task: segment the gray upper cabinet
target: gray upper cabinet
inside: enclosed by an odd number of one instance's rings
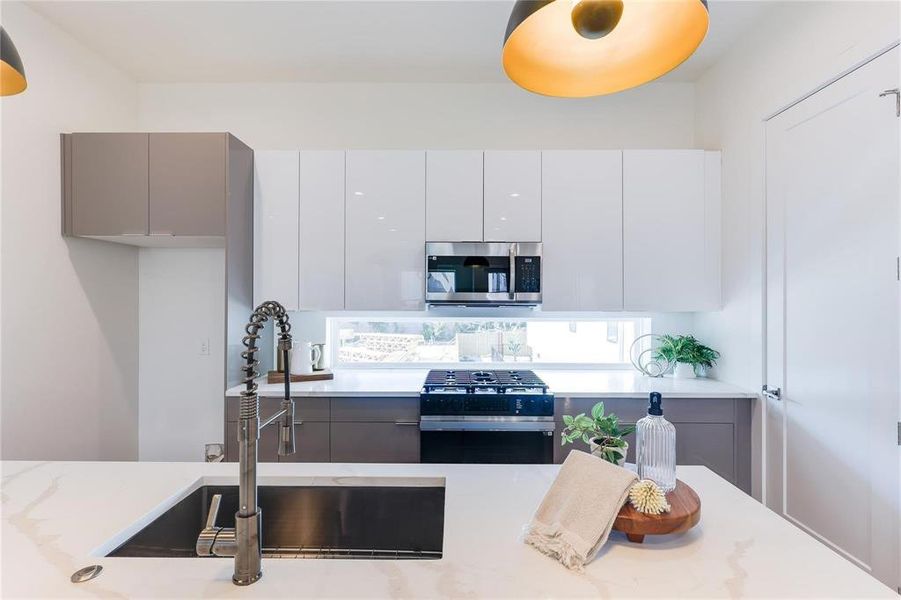
[[[64,140],[64,182],[71,200],[65,213],[64,229],[68,228],[74,236],[124,236],[146,234],[148,225],[148,200],[149,196],[148,173],[149,139],[146,133],[75,133]]]
[[[197,236],[225,236],[227,168],[227,134],[215,133],[151,133],[150,137],[149,164],[149,187],[150,205],[149,234],[154,235]]]
[[[229,133],[75,133],[62,135],[62,172],[63,235],[87,236],[137,245],[156,246],[221,246],[226,235],[226,226],[230,219],[246,220],[245,214],[228,216],[230,194],[245,194],[240,182],[252,180],[252,150]]]

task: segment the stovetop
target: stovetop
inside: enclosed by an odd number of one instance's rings
[[[420,395],[420,409],[423,420],[446,417],[518,417],[552,419],[554,412],[554,395],[548,390],[547,386],[534,372],[527,370],[432,370],[428,374]]]
[[[430,370],[423,387],[423,392],[471,394],[488,393],[538,393],[543,394],[547,393],[547,385],[533,372],[529,370],[463,370],[459,369],[443,370]]]

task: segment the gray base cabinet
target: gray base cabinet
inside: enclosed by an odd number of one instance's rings
[[[731,399],[664,399],[664,416],[674,424],[676,431],[676,456],[678,465],[703,465],[746,492],[751,492],[751,399],[745,398]],[[580,398],[558,398],[555,407],[556,434],[555,451],[555,463],[561,463],[572,449],[588,451],[588,446],[580,441],[564,446],[560,445],[560,433],[564,426],[562,420],[564,414],[575,415],[583,412],[589,414],[592,407],[602,399]],[[646,414],[647,400],[634,398],[603,399],[607,413],[614,412],[624,424],[633,424]],[[635,446],[634,433],[626,438],[630,445],[626,461],[635,462]]]
[[[331,462],[387,463],[420,463],[420,432],[417,422],[415,426],[389,422],[333,422],[330,429],[331,437]]]
[[[260,462],[418,463],[420,459],[419,401],[417,397],[390,398],[376,397],[297,397],[295,401],[296,454],[285,457],[277,456],[277,429],[273,424],[261,432],[259,454]],[[664,399],[665,416],[674,424],[677,434],[677,463],[683,465],[704,465],[750,494],[751,482],[751,399],[721,399]],[[556,425],[554,459],[560,464],[572,449],[588,450],[587,445],[580,441],[572,445],[560,446],[560,433],[563,428],[562,415],[588,413],[598,399],[558,397],[555,406]],[[607,412],[615,412],[623,423],[634,423],[646,414],[647,399],[639,398],[604,399]],[[237,461],[238,398],[225,398],[226,461]],[[260,412],[263,419],[279,410],[280,398],[260,398]],[[635,462],[634,434],[626,438],[630,443],[628,461]]]
[[[393,398],[367,397],[338,398],[296,397],[295,402],[295,425],[296,453],[289,456],[279,457],[277,453],[277,427],[273,424],[261,431],[258,455],[260,462],[305,462],[418,463],[420,459],[419,430],[419,398]],[[225,398],[225,429],[226,461],[238,460],[237,435],[239,398]],[[279,410],[280,398],[260,398],[260,414],[263,419]]]

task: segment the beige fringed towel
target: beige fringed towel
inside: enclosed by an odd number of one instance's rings
[[[581,572],[585,564],[591,561],[607,539],[615,519],[628,497],[628,491],[637,478],[634,473],[584,452],[575,450],[570,452],[553,483],[525,531],[524,541],[559,561],[568,568]]]

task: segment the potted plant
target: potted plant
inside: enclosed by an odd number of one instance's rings
[[[634,426],[620,427],[618,418],[614,413],[605,414],[604,402],[599,402],[593,406],[590,417],[584,413],[574,416],[564,414],[563,419],[565,427],[561,434],[562,440],[562,445],[581,439],[589,445],[591,454],[617,465],[623,466],[629,445],[623,438],[634,431]]]
[[[720,356],[719,352],[701,343],[691,335],[662,335],[660,345],[654,352],[654,360],[663,360],[675,363],[674,377],[682,378],[705,377],[708,369],[715,365]]]

